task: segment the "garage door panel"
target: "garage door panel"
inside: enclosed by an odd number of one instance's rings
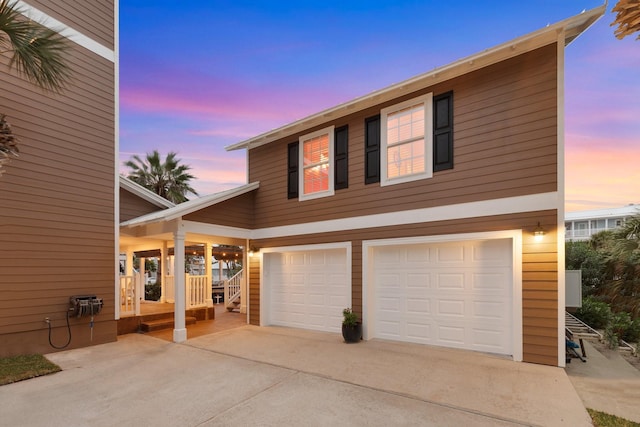
[[[500,240],[423,244],[375,248],[373,254],[374,305],[373,326],[374,335],[381,338],[507,354],[511,354],[512,266],[512,246],[510,238]],[[395,262],[386,262],[382,257],[387,257]]]
[[[346,249],[330,249],[326,250],[306,251],[283,253],[265,253],[265,288],[268,292],[267,324],[335,332],[340,331],[343,309],[351,305],[351,292],[349,270],[347,263]]]
[[[452,273],[448,272],[446,273],[438,273],[434,274],[435,284],[435,288],[437,289],[452,290],[450,289],[460,290],[464,290],[465,286],[465,273]]]

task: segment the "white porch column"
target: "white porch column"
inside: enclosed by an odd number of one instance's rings
[[[241,286],[241,297],[240,295],[241,302],[240,309],[240,313],[245,314],[247,313],[248,291],[247,293],[248,286],[247,286],[249,279],[249,240],[247,239],[244,246],[243,251],[242,266],[243,270]]]
[[[186,299],[185,272],[185,234],[181,227],[181,223],[178,221],[177,229],[174,233],[174,265],[173,270],[174,274],[175,292],[174,298],[175,302],[174,309],[174,322],[173,341],[178,343],[187,340],[187,333],[185,321]]]
[[[205,269],[205,273],[207,277],[207,294],[206,303],[207,307],[213,307],[212,284],[212,247],[211,243],[205,243],[204,248]]]
[[[166,300],[166,279],[168,267],[167,246],[167,242],[163,240],[163,244],[161,249],[160,262],[158,274],[161,280],[161,293],[160,302],[165,304]]]
[[[133,276],[133,253],[128,247],[126,251],[125,271],[125,275],[128,276]]]
[[[140,305],[141,301],[145,299],[146,279],[145,268],[146,258],[142,257],[139,260],[139,268],[138,277],[135,283],[135,292],[136,296],[135,301],[135,315],[141,315],[141,309]]]

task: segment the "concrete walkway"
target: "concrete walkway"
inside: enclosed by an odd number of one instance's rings
[[[191,339],[182,344],[174,344],[152,337],[134,334],[119,337],[119,342],[47,355],[64,369],[60,373],[0,387],[0,420],[7,425],[36,426],[127,426],[142,425],[165,426],[212,426],[219,425],[266,426],[296,425],[315,426],[337,425],[398,426],[516,426],[527,425],[550,426],[590,426],[590,418],[563,369],[515,362],[483,354],[424,346],[376,341],[345,344],[338,335],[281,328],[244,327]]]
[[[584,340],[587,357],[587,362],[583,363],[575,358],[566,368],[566,372],[586,407],[622,417],[626,419],[640,423],[640,372],[632,366],[615,350],[604,349],[601,353],[589,342]]]

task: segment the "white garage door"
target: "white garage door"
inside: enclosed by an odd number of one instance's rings
[[[373,258],[373,336],[380,338],[506,354],[512,354],[512,245],[510,239],[488,240],[378,247],[374,249]]]
[[[341,332],[342,310],[351,305],[351,294],[350,279],[346,249],[330,249],[299,252],[275,253],[264,253],[264,268],[265,292],[268,299],[267,303],[266,324],[332,332]]]

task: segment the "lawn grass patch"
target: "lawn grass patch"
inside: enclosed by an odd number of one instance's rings
[[[640,423],[633,422],[620,417],[602,412],[587,408],[587,410],[591,417],[593,421],[595,427],[640,427]]]
[[[34,355],[23,355],[8,357],[4,357],[0,358],[0,385],[4,385],[23,380],[62,371],[59,366],[51,362],[42,355],[36,354]]]

